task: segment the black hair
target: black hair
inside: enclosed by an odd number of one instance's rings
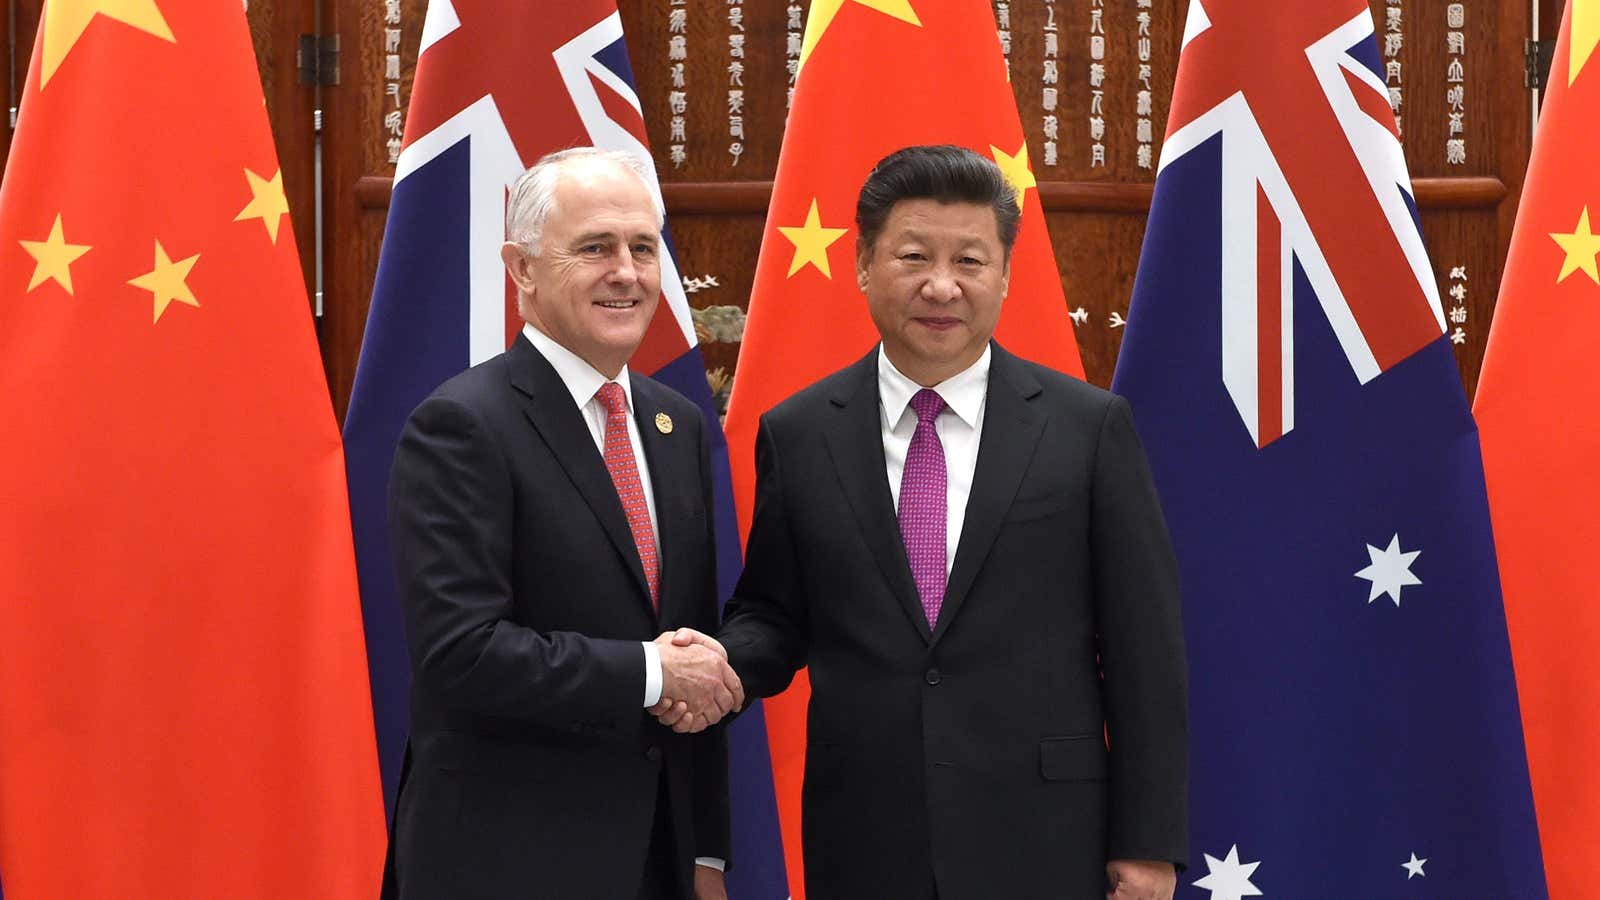
[[[869,257],[895,203],[903,200],[928,199],[941,203],[970,203],[990,206],[994,212],[1005,257],[1009,259],[1019,229],[1021,214],[1015,191],[996,163],[967,148],[953,145],[920,145],[898,150],[878,162],[868,176],[859,194],[856,214],[858,259]]]

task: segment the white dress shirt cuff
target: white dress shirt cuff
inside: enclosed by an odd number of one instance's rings
[[[642,642],[645,658],[645,686],[643,707],[648,708],[657,704],[661,697],[663,686],[663,673],[658,647],[652,642]]]
[[[698,866],[703,866],[714,869],[720,872],[725,871],[725,861],[719,858],[707,857],[697,857],[694,862]]]

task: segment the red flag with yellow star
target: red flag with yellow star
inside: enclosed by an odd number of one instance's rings
[[[1600,122],[1600,0],[1569,0],[1541,112],[1474,405],[1480,430],[1487,485],[1538,824],[1551,896],[1586,896],[1594,891],[1590,861],[1600,810],[1600,772],[1593,767],[1593,749],[1600,744],[1600,704],[1594,702],[1600,671],[1595,652],[1600,642],[1600,567],[1594,559],[1600,536],[1600,367],[1595,366],[1593,342],[1600,329],[1600,170],[1593,159]]]
[[[995,338],[1010,351],[1081,377],[1083,372],[990,4],[941,0],[813,0],[802,45],[800,71],[784,137],[726,427],[741,526],[747,533],[753,506],[755,433],[760,415],[792,393],[862,357],[878,340],[855,278],[855,203],[860,188],[876,161],[909,144],[958,144],[995,159],[1017,189],[1023,218],[1011,265],[1011,279]],[[765,706],[788,870],[795,898],[803,898],[799,819],[808,683],[802,673],[788,691]]]
[[[242,4],[217,0],[48,0],[0,197],[0,461],[0,873],[8,898],[213,897],[242,898],[375,897],[384,849],[384,829],[339,436],[320,362]]]

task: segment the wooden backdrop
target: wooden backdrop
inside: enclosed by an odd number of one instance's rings
[[[1187,0],[915,0],[919,2],[988,2],[1007,33],[1013,81],[1070,311],[1077,313],[1080,350],[1091,382],[1109,384],[1134,277],[1155,172],[1141,165],[1141,117],[1150,124],[1149,153],[1158,159]],[[706,360],[718,387],[737,365],[740,311],[746,307],[781,138],[792,27],[811,0],[620,0],[619,7],[685,277],[715,279],[689,296],[701,319]],[[388,204],[392,115],[408,95],[427,0],[249,0],[247,8],[309,287],[315,287],[313,224],[316,142],[321,139],[324,236],[322,345],[335,405],[342,416],[352,383]],[[1532,94],[1524,82],[1524,41],[1532,35],[1532,3],[1539,3],[1541,36],[1554,35],[1560,0],[1371,0],[1385,62],[1397,62],[1388,83],[1400,92],[1399,114],[1427,243],[1458,345],[1456,349],[1469,392],[1475,383],[1530,146]],[[8,15],[0,27],[17,48],[1,79],[9,97],[24,71],[44,0],[7,0]],[[338,83],[318,88],[300,83],[300,36],[319,33],[339,38]],[[735,166],[729,151],[730,34],[744,34],[742,151]],[[675,98],[672,39],[684,37],[683,97]],[[1092,123],[1092,64],[1105,65],[1099,124]],[[1148,57],[1151,112],[1140,116],[1140,56]],[[1050,164],[1046,116],[1055,115],[1054,164]],[[683,110],[683,135],[672,134],[674,102]],[[1463,159],[1450,160],[1451,139],[1462,140]],[[1056,109],[1047,111],[1047,87],[1056,90]],[[1104,165],[1096,164],[1094,143],[1104,146]],[[670,156],[674,143],[684,147],[679,165]],[[0,136],[0,153],[9,145],[10,129]]]

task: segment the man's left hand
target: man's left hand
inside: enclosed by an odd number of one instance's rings
[[[1106,867],[1108,884],[1106,896],[1108,900],[1171,900],[1175,892],[1176,876],[1174,867],[1170,862],[1142,860],[1111,860]]]
[[[696,865],[694,869],[694,900],[727,900],[723,872],[709,866],[701,865]]]

